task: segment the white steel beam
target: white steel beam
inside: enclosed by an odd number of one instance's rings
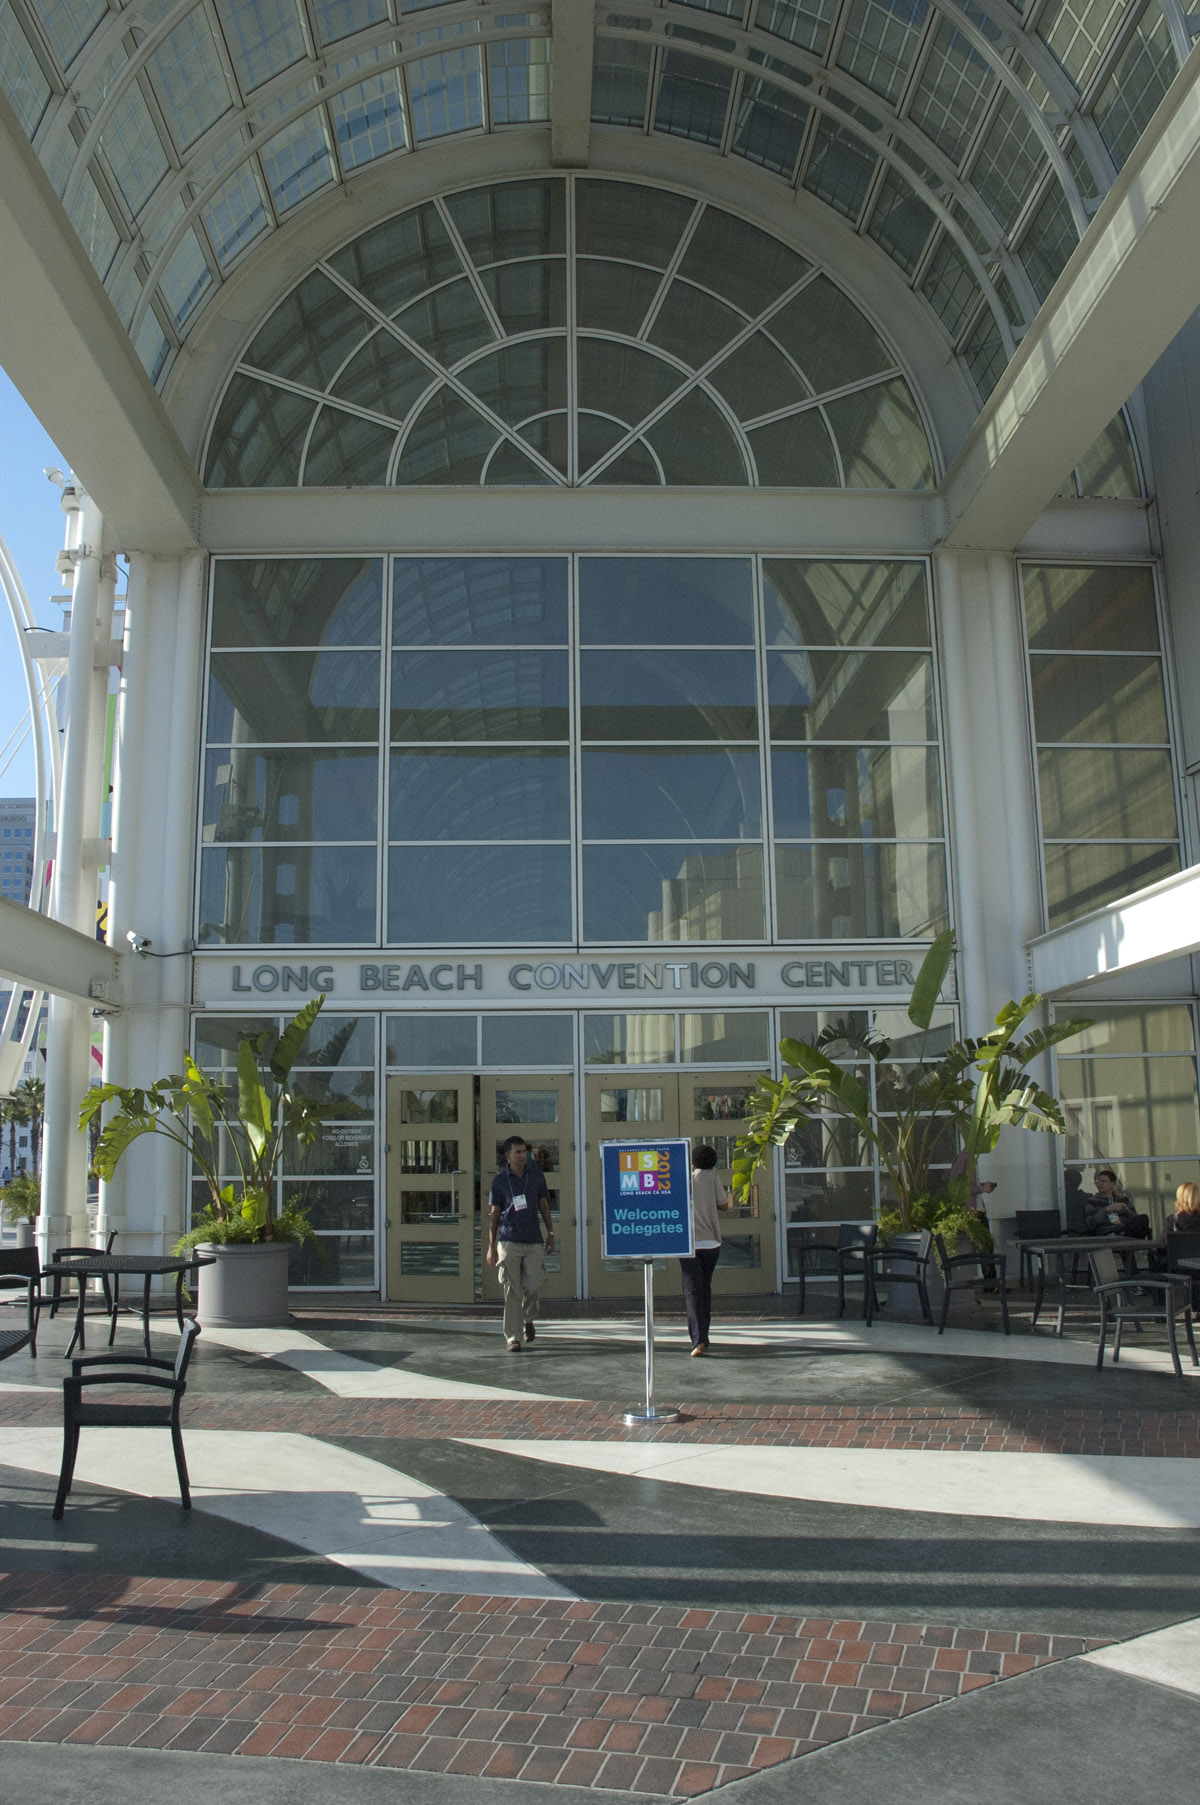
[[[1077,463],[1195,310],[1200,290],[1200,51],[1200,45],[1189,56],[1028,332],[946,476],[947,549],[1014,550]]]
[[[202,491],[181,444],[111,304],[5,96],[0,96],[0,337],[0,362],[103,512],[120,550],[178,551],[196,546],[194,513]]]
[[[1029,952],[1033,989],[1048,995],[1079,989],[1101,979],[1200,951],[1200,866],[1194,866],[1029,942]]]
[[[91,937],[13,901],[0,896],[0,971],[20,984],[43,989],[60,996],[109,1009],[122,1008],[125,998],[122,962],[125,956]]]
[[[551,161],[555,166],[586,167],[589,160],[595,25],[593,0],[552,0],[551,19],[552,90],[551,107]]]

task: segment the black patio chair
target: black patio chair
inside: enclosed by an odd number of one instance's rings
[[[998,1290],[1004,1334],[1010,1334],[1006,1289],[1007,1255],[996,1252],[983,1252],[973,1249],[968,1253],[950,1255],[941,1234],[935,1234],[934,1240],[943,1279],[943,1300],[938,1334],[945,1333],[952,1291],[970,1289],[973,1293],[980,1284],[991,1286]]]
[[[183,1509],[191,1509],[189,1482],[180,1424],[180,1405],[186,1389],[186,1373],[199,1328],[195,1320],[186,1318],[174,1362],[151,1357],[107,1354],[79,1357],[72,1360],[72,1376],[64,1380],[64,1444],[62,1464],[53,1515],[61,1520],[71,1485],[82,1427],[121,1427],[162,1425],[170,1429]],[[170,1402],[95,1401],[88,1393],[100,1386],[117,1387],[124,1391],[143,1386],[168,1394]]]
[[[25,1327],[0,1326],[0,1360],[29,1347],[31,1357],[36,1358],[36,1336],[41,1305],[40,1264],[36,1248],[0,1248],[0,1302],[19,1301],[14,1294],[22,1293],[26,1303]]]
[[[1166,1236],[1166,1269],[1169,1274],[1181,1271],[1178,1262],[1184,1259],[1200,1259],[1200,1230],[1174,1230]],[[1200,1273],[1180,1274],[1189,1278],[1191,1282],[1191,1300],[1194,1308],[1200,1307]]]
[[[1122,1273],[1115,1252],[1101,1247],[1087,1254],[1094,1287],[1100,1304],[1100,1318],[1097,1369],[1103,1365],[1109,1320],[1114,1326],[1112,1365],[1118,1364],[1123,1324],[1131,1321],[1139,1326],[1144,1321],[1165,1323],[1169,1349],[1177,1378],[1183,1375],[1176,1334],[1176,1316],[1182,1315],[1193,1366],[1200,1365],[1194,1333],[1189,1274]]]
[[[894,1289],[896,1284],[911,1283],[915,1285],[922,1316],[928,1325],[933,1326],[928,1294],[928,1271],[932,1253],[932,1231],[923,1230],[874,1250],[866,1259],[867,1274],[865,1322],[870,1328],[876,1310],[880,1308],[877,1286],[880,1279],[889,1285],[888,1308],[894,1307]]]
[[[844,1316],[846,1279],[860,1278],[864,1284],[863,1313],[866,1314],[866,1257],[874,1248],[877,1235],[877,1223],[805,1224],[800,1232],[798,1271],[799,1286],[798,1314],[804,1315],[806,1296],[806,1278],[818,1275],[836,1277],[838,1292],[838,1318]]]
[[[108,1235],[103,1249],[93,1245],[75,1245],[58,1247],[53,1251],[52,1264],[69,1258],[95,1256],[98,1252],[110,1253],[119,1232],[113,1229]],[[64,1283],[69,1286],[71,1281],[60,1274],[52,1275],[51,1292],[48,1300],[49,1316],[53,1319],[60,1304],[77,1302],[77,1294],[69,1289],[63,1292]],[[109,1276],[105,1275],[100,1279],[104,1300],[105,1313],[111,1318],[113,1314],[113,1299]],[[86,1288],[90,1280],[81,1278],[74,1282]]]
[[[1019,1246],[1019,1260],[1018,1283],[1031,1289],[1033,1284],[1032,1262],[1037,1256],[1020,1244],[1027,1241],[1061,1236],[1064,1232],[1058,1209],[1039,1210],[1018,1210],[1015,1214],[1015,1236]]]

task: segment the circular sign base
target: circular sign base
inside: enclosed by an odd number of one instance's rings
[[[623,1415],[623,1422],[629,1426],[677,1421],[682,1413],[677,1410],[663,1410],[652,1407],[648,1409],[626,1411]]]

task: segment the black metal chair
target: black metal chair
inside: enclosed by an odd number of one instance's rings
[[[110,1253],[119,1231],[113,1230],[108,1234],[105,1246],[77,1245],[58,1247],[53,1251],[52,1264],[69,1258],[93,1256],[99,1252]],[[77,1294],[69,1290],[63,1291],[63,1283],[71,1284],[60,1273],[52,1276],[51,1294],[48,1300],[49,1316],[53,1319],[61,1303],[77,1303]],[[105,1313],[113,1318],[113,1297],[109,1278],[105,1276],[100,1279],[103,1294]],[[80,1279],[75,1282],[87,1288],[88,1279]]]
[[[74,1358],[71,1377],[64,1380],[64,1444],[62,1464],[53,1513],[54,1519],[61,1519],[71,1485],[82,1427],[122,1427],[160,1425],[170,1428],[183,1509],[191,1509],[189,1482],[180,1424],[180,1405],[186,1389],[186,1373],[200,1326],[192,1319],[185,1320],[175,1361],[139,1356],[105,1354]],[[142,1385],[171,1395],[169,1403],[104,1402],[91,1399],[89,1392],[100,1386],[117,1387],[125,1391]]]
[[[922,1316],[928,1325],[933,1326],[928,1294],[928,1271],[932,1253],[932,1231],[923,1230],[913,1235],[874,1250],[865,1261],[867,1269],[865,1321],[870,1328],[876,1310],[880,1308],[877,1286],[881,1278],[889,1284],[888,1308],[894,1305],[893,1291],[896,1283],[911,1283],[915,1285]]]
[[[0,1248],[0,1301],[11,1301],[4,1293],[23,1293],[26,1303],[26,1324],[21,1328],[6,1326],[0,1328],[0,1360],[28,1347],[32,1358],[36,1358],[36,1336],[42,1300],[40,1288],[40,1263],[36,1248]]]
[[[945,1333],[952,1292],[956,1290],[975,1290],[981,1283],[995,1288],[999,1295],[1004,1335],[1011,1333],[1007,1302],[1007,1255],[997,1252],[983,1252],[973,1249],[969,1253],[950,1255],[941,1234],[935,1234],[934,1241],[943,1280],[943,1299],[938,1334]]]
[[[1200,1230],[1174,1230],[1166,1236],[1166,1269],[1169,1274],[1179,1272],[1178,1262],[1183,1259],[1200,1259]],[[1182,1274],[1191,1280],[1191,1300],[1194,1308],[1200,1307],[1200,1275],[1194,1273]]]
[[[863,1314],[866,1310],[865,1284],[866,1280],[865,1256],[874,1249],[878,1225],[871,1223],[804,1224],[800,1230],[798,1268],[798,1315],[804,1315],[806,1300],[806,1278],[818,1276],[836,1277],[838,1292],[838,1317],[844,1316],[845,1288],[847,1278],[861,1278],[864,1285]]]
[[[1122,1331],[1125,1322],[1162,1322],[1166,1325],[1168,1345],[1177,1378],[1183,1376],[1175,1326],[1177,1315],[1182,1315],[1193,1365],[1200,1365],[1195,1341],[1189,1278],[1188,1274],[1121,1273],[1115,1252],[1101,1247],[1087,1254],[1093,1282],[1100,1306],[1100,1320],[1097,1368],[1102,1367],[1110,1319],[1114,1328],[1112,1362],[1115,1367],[1119,1360]]]
[[[1015,1236],[1019,1246],[1019,1260],[1018,1283],[1031,1289],[1033,1285],[1032,1261],[1034,1257],[1029,1249],[1019,1244],[1026,1241],[1061,1236],[1063,1232],[1062,1223],[1058,1209],[1018,1210],[1015,1214]]]

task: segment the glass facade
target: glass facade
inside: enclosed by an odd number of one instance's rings
[[[948,923],[948,884],[927,567],[924,562],[728,557],[451,557],[215,561],[201,816],[197,935],[200,946],[547,945],[685,942],[744,944],[927,937]]]
[[[1058,1087],[1069,1127],[1062,1148],[1063,1165],[1081,1169],[1083,1191],[1092,1192],[1096,1168],[1112,1164],[1139,1212],[1149,1214],[1155,1233],[1173,1209],[1178,1184],[1200,1181],[1200,1105],[1198,1101],[1194,1010],[1187,1003],[1119,1005],[1089,1000],[1085,1005],[1059,1008],[1059,1015],[1088,1014],[1093,1025],[1057,1053]]]
[[[1134,565],[1098,567],[1038,565],[1024,567],[1023,583],[1043,849],[1047,927],[1054,928],[1171,874],[1182,866],[1166,680],[1151,567]]]

